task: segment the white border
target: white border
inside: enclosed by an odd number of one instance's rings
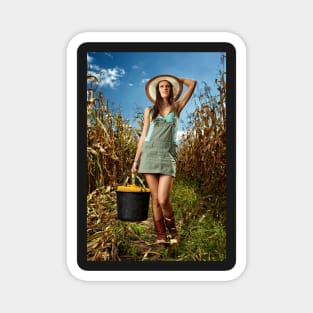
[[[224,32],[85,32],[77,35],[70,40],[67,49],[67,265],[71,274],[78,279],[86,281],[228,281],[239,277],[245,269],[246,263],[246,48],[242,39],[235,34]],[[77,145],[77,50],[80,45],[87,42],[226,42],[232,44],[236,50],[236,145],[236,186],[237,190],[236,197],[236,263],[234,267],[227,271],[135,271],[87,271],[80,268],[77,263]]]

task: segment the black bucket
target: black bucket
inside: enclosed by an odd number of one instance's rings
[[[149,204],[150,196],[150,192],[128,192],[116,191],[117,195],[117,199],[118,219],[125,221],[142,221],[148,219]]]

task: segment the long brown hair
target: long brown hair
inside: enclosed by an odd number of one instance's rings
[[[152,120],[155,120],[158,115],[159,114],[161,105],[163,100],[160,93],[159,88],[159,84],[164,81],[168,82],[170,86],[169,104],[172,105],[174,104],[173,86],[169,81],[164,79],[164,80],[159,81],[157,85],[156,86],[156,98],[153,109],[153,113]]]

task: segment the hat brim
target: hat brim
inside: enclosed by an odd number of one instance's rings
[[[174,101],[175,101],[179,98],[181,94],[183,89],[183,85],[181,81],[176,77],[172,75],[165,74],[163,75],[159,75],[152,78],[148,81],[145,88],[147,97],[148,97],[151,102],[155,103],[156,97],[156,87],[159,82],[165,80],[169,81],[172,85],[173,87],[173,91]]]

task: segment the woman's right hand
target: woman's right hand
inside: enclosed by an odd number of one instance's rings
[[[140,165],[136,162],[134,162],[131,170],[132,173],[137,173],[138,171],[138,165]]]

